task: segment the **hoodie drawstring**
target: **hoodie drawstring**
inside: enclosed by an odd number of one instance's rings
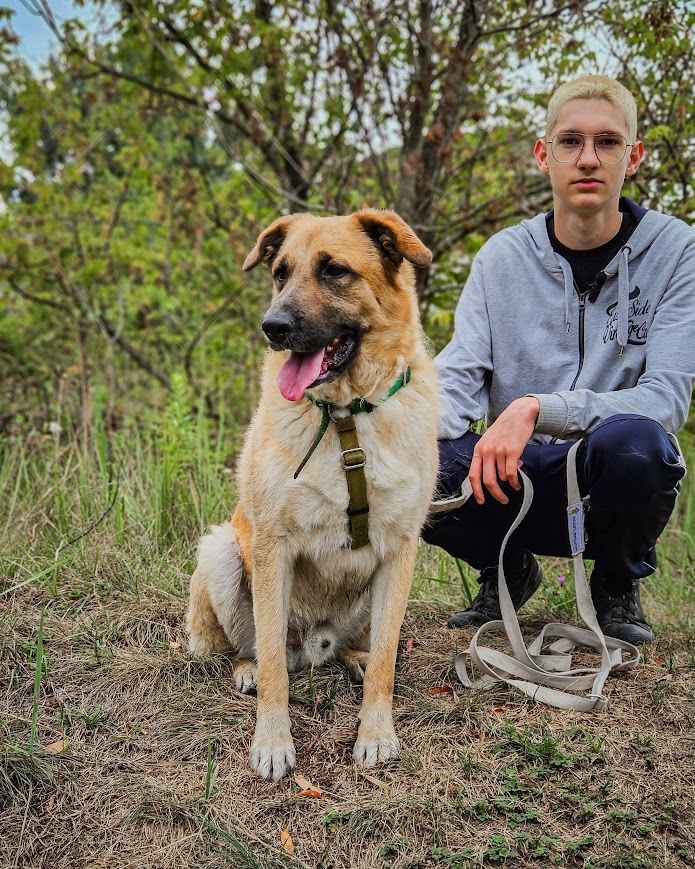
[[[618,317],[617,328],[617,340],[619,347],[619,357],[622,357],[628,341],[628,322],[629,318],[628,314],[629,304],[629,256],[631,252],[630,246],[626,245],[620,251],[618,266],[618,302],[617,313]]]
[[[571,331],[571,310],[574,294],[574,283],[573,274],[570,266],[562,260],[561,265],[564,282],[564,305],[565,325],[567,334]]]

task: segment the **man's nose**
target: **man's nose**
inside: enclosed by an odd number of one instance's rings
[[[596,154],[595,147],[593,139],[586,138],[582,149],[577,160],[577,166],[592,166],[601,165]]]
[[[294,316],[289,310],[269,311],[265,316],[261,325],[264,332],[271,341],[279,342],[289,336],[296,327],[297,324]]]

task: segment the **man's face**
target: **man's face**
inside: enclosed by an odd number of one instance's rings
[[[609,204],[617,202],[625,177],[635,173],[644,155],[644,148],[641,142],[628,145],[625,155],[618,163],[612,164],[598,158],[592,138],[585,138],[584,147],[571,162],[558,162],[553,155],[551,146],[542,139],[536,141],[534,152],[539,168],[549,176],[556,201],[570,211],[589,213],[600,211]],[[563,104],[549,138],[555,141],[564,134],[579,133],[589,137],[612,133],[629,143],[626,119],[620,109],[604,99],[573,99]]]

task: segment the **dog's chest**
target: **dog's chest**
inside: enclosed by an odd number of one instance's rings
[[[399,439],[386,444],[381,438],[371,437],[368,429],[359,439],[366,458],[364,470],[369,510],[369,534],[371,543],[381,550],[385,538],[399,539],[402,535],[410,536],[419,530],[422,508],[429,500],[427,463],[419,462]],[[306,538],[303,542],[310,549],[317,545],[314,538],[320,538],[320,549],[337,551],[349,548],[349,523],[347,513],[349,502],[348,486],[339,444],[335,438],[312,457],[297,480],[286,488],[285,520],[294,533]]]

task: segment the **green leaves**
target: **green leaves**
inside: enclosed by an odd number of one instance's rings
[[[474,5],[453,0],[436,4],[399,0],[388,4],[308,2],[206,4],[142,2],[114,7],[103,0],[108,24],[82,14],[64,26],[60,48],[39,72],[29,67],[11,38],[0,52],[0,102],[8,144],[0,154],[0,358],[13,396],[32,389],[47,395],[40,413],[45,419],[51,401],[74,402],[69,412],[77,422],[92,383],[109,384],[109,415],[125,398],[158,406],[172,370],[183,370],[189,388],[214,417],[224,405],[234,407],[241,424],[252,412],[257,368],[264,346],[257,328],[270,293],[262,272],[243,279],[239,267],[259,228],[282,212],[311,209],[318,213],[346,212],[367,205],[397,208],[435,253],[435,267],[418,275],[418,292],[428,334],[436,350],[449,339],[454,308],[474,255],[490,234],[552,205],[549,184],[537,173],[531,154],[550,93],[562,79],[595,67],[620,77],[638,100],[648,158],[626,191],[642,202],[687,218],[693,211],[694,119],[688,105],[695,85],[691,39],[695,17],[686,0],[628,0],[624,3],[531,4],[509,0]],[[73,389],[69,371],[79,371],[80,390]],[[22,402],[12,397],[13,415]]]

